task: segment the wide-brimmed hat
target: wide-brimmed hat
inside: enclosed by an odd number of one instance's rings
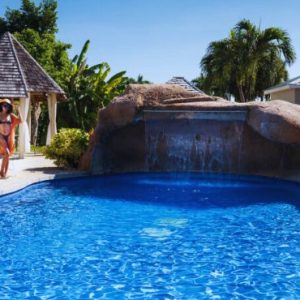
[[[12,105],[11,101],[8,99],[0,99],[0,104],[5,103],[10,104],[8,105]]]

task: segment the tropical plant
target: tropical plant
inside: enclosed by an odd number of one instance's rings
[[[279,57],[275,57],[267,56],[265,59],[260,61],[259,67],[257,72],[256,83],[256,96],[261,98],[262,101],[264,97],[264,90],[265,90],[270,87],[279,83],[283,80],[287,80],[288,78],[288,72],[285,66],[285,64]]]
[[[54,162],[57,166],[67,168],[76,168],[78,165],[81,157],[86,150],[88,146],[89,138],[89,134],[79,129],[69,128],[62,128],[52,139],[50,145],[41,149],[46,158],[54,159]]]
[[[286,78],[286,65],[292,64],[295,60],[295,53],[289,36],[287,32],[277,27],[273,27],[262,30],[254,25],[248,20],[242,20],[232,29],[228,38],[210,43],[206,54],[201,61],[201,65],[204,79],[200,82],[206,87],[220,95],[231,94],[235,96],[236,100],[243,102],[250,100],[262,95],[262,91],[271,85],[275,84]]]
[[[139,74],[137,78],[136,79],[134,78],[130,78],[132,77],[127,78],[127,80],[126,84],[150,84],[151,82],[147,80],[146,81],[143,77],[143,75]]]
[[[119,95],[124,91],[126,79],[125,75],[125,71],[120,72],[110,77],[109,76],[111,69],[108,63],[104,62],[91,66],[88,66],[86,56],[91,41],[87,40],[83,47],[80,54],[75,56],[72,61],[69,75],[66,86],[66,90],[68,98],[68,102],[60,105],[58,114],[60,121],[60,126],[68,125],[69,126],[83,129],[88,131],[96,125],[98,109],[107,105],[115,96]],[[65,114],[67,110],[70,114]]]

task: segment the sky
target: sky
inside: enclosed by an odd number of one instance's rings
[[[262,28],[276,26],[288,31],[292,40],[298,59],[289,69],[290,79],[300,75],[300,0],[290,0],[286,2],[279,0],[253,0],[249,1],[239,0],[153,0],[146,1],[139,0],[58,0],[58,39],[71,44],[70,57],[80,52],[85,40],[90,39],[91,43],[88,55],[88,61],[90,65],[105,61],[111,65],[113,74],[126,69],[128,77],[137,77],[140,73],[148,80],[155,83],[163,83],[175,76],[183,76],[190,80],[200,75],[200,62],[210,42],[227,37],[231,28],[243,18],[247,18]],[[0,15],[2,15],[7,7],[19,9],[21,0],[0,0]]]

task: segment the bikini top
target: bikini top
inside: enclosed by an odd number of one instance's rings
[[[4,121],[0,120],[0,124],[7,124],[11,125],[13,123],[11,122],[13,121],[9,120]]]

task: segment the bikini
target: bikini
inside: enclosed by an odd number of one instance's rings
[[[7,124],[11,125],[12,124],[11,120],[4,121],[0,120],[0,125],[3,124]],[[9,135],[6,135],[0,134],[4,139],[8,145],[8,141]]]

